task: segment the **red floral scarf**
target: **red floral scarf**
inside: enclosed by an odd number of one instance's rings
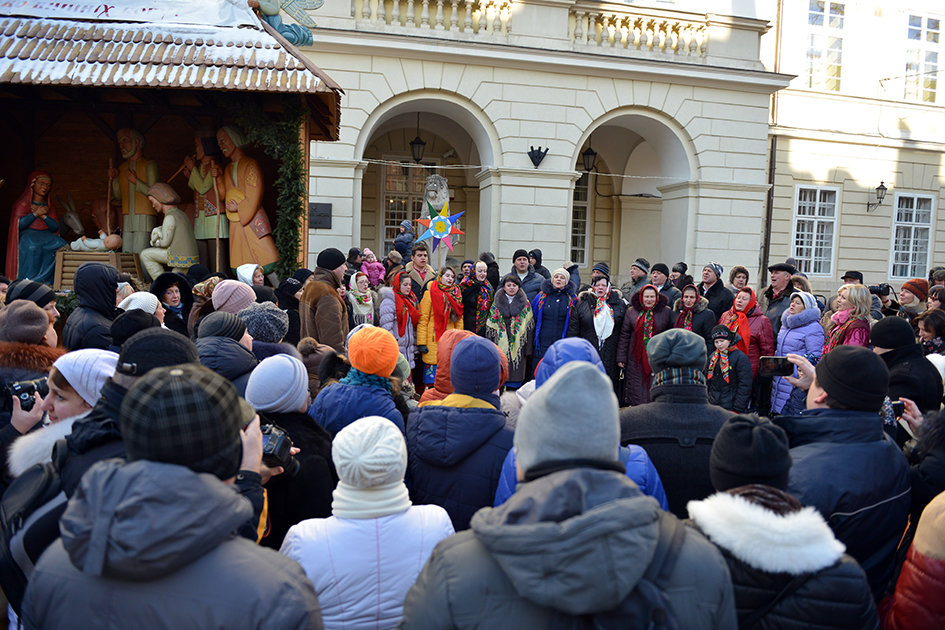
[[[654,326],[653,309],[659,302],[659,291],[654,285],[647,285],[640,289],[640,303],[643,310],[638,316],[634,326],[634,331],[632,343],[632,355],[641,366],[644,376],[649,377],[652,373],[648,358],[646,351],[646,347],[650,339],[654,333]],[[642,307],[643,292],[649,288],[651,288],[656,291],[657,301],[653,308],[648,308]]]
[[[419,321],[420,314],[416,298],[411,290],[406,296],[402,295],[400,291],[400,287],[404,277],[409,279],[409,275],[404,272],[401,272],[395,275],[393,286],[395,298],[395,307],[398,329],[398,337],[403,337],[406,331],[406,327],[409,321],[414,328]]]
[[[431,303],[434,322],[434,335],[437,343],[447,328],[447,320],[455,322],[461,320],[463,313],[463,308],[461,294],[459,287],[455,285],[448,287],[442,284],[439,276],[436,280],[429,285],[431,296]]]
[[[682,305],[681,296],[679,301],[680,307],[680,312],[674,324],[674,328],[682,328],[686,330],[692,331],[692,326],[693,314],[695,307],[699,303],[700,297],[698,290],[693,284],[688,284],[682,290],[683,295],[687,289],[691,287],[696,293],[696,301],[692,308],[686,308]]]
[[[721,323],[737,334],[738,340],[734,347],[740,350],[748,356],[751,334],[749,321],[747,316],[757,304],[754,291],[747,287],[739,292],[749,292],[751,299],[743,311],[737,311],[734,306],[730,310],[723,314]]]
[[[714,369],[717,363],[718,364],[725,382],[729,384],[730,365],[729,363],[728,350],[722,351],[717,349],[712,354],[707,370],[706,379],[711,380],[714,375]]]
[[[478,286],[476,305],[477,309],[476,316],[476,329],[479,330],[486,322],[489,316],[489,310],[491,305],[494,292],[492,287],[488,280],[480,282],[472,275],[462,279],[459,285],[462,289],[467,287]]]

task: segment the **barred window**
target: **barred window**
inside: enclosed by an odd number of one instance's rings
[[[897,194],[893,228],[891,276],[897,278],[925,277],[929,264],[930,237],[932,221],[933,198],[929,196],[904,194]]]
[[[436,173],[436,165],[423,161],[424,168],[415,168],[413,160],[403,159],[400,165],[392,164],[385,165],[383,175],[384,195],[382,211],[383,231],[382,236],[383,242],[378,256],[383,257],[382,252],[389,252],[393,247],[394,238],[398,235],[401,222],[406,219],[414,223],[414,231],[417,236],[421,234],[416,220],[427,216],[426,210],[423,206],[426,177]]]
[[[937,95],[938,62],[940,43],[940,19],[911,15],[908,19],[904,87],[904,98],[908,100],[932,103],[936,103]]]
[[[571,239],[570,260],[580,267],[587,265],[588,228],[589,208],[589,172],[584,172],[575,184],[572,209]]]
[[[807,74],[807,87],[820,90],[839,91],[841,86],[843,40],[842,35],[845,11],[845,4],[821,0],[809,0],[808,20],[810,29],[809,40]]]
[[[834,188],[812,187],[798,187],[795,208],[793,250],[793,255],[797,262],[799,270],[807,274],[820,275],[833,275],[833,266],[834,237],[836,230],[837,204],[838,191]]]

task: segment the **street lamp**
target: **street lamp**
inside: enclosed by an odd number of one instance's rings
[[[593,170],[597,157],[597,152],[592,149],[590,144],[587,149],[581,154],[582,156],[584,171],[589,172]]]
[[[868,201],[867,206],[868,213],[880,205],[881,205],[885,197],[887,190],[885,186],[883,181],[881,181],[880,185],[875,189],[875,193],[877,201],[874,203]]]
[[[422,161],[426,144],[426,142],[420,138],[419,133],[420,114],[418,111],[417,116],[417,135],[409,144],[413,160],[418,164]]]

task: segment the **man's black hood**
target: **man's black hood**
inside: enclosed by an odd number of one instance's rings
[[[119,274],[115,268],[105,263],[95,262],[86,262],[79,266],[75,273],[74,280],[74,290],[78,297],[79,306],[94,310],[111,319],[115,315],[116,303],[116,294]]]

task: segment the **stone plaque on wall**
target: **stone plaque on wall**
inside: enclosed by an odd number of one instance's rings
[[[318,228],[330,229],[332,222],[331,212],[332,204],[326,203],[319,203],[309,202],[309,228],[313,229]]]

